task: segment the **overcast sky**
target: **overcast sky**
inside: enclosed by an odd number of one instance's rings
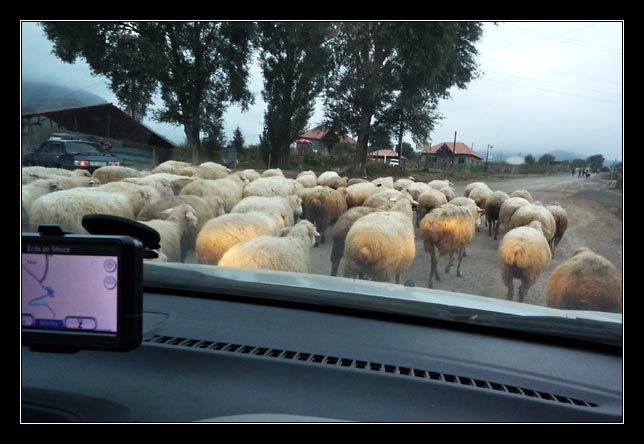
[[[622,111],[623,24],[619,22],[502,22],[496,26],[490,23],[484,24],[484,34],[478,45],[481,76],[469,84],[466,90],[453,90],[450,99],[441,102],[439,109],[444,118],[431,134],[432,143],[452,141],[457,130],[457,140],[474,146],[474,150],[485,156],[488,144],[492,145],[491,158],[512,153],[539,154],[553,150],[575,151],[585,156],[601,153],[607,160],[622,159],[623,116]],[[48,81],[96,94],[117,105],[117,101],[103,77],[93,77],[86,63],[65,64],[51,54],[52,46],[37,23],[22,23],[22,74],[24,79]],[[248,144],[258,143],[262,128],[265,105],[261,97],[262,79],[260,68],[255,64],[251,69],[250,89],[255,95],[255,104],[245,113],[233,106],[225,115],[226,134],[229,139],[235,127],[240,127]],[[178,144],[186,139],[182,128],[146,120],[148,126]],[[319,106],[308,127],[320,124],[323,116]]]

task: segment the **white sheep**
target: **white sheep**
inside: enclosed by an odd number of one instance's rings
[[[436,190],[440,190],[443,188],[449,188],[453,187],[453,183],[451,181],[447,180],[433,180],[427,183],[432,188]]]
[[[191,166],[191,164],[187,162],[170,160],[164,162],[153,168],[152,173],[167,173],[172,174],[179,175],[181,170],[186,167]]]
[[[622,309],[622,303],[621,274],[611,262],[589,249],[584,247],[575,251],[572,257],[563,262],[556,267],[549,279],[547,289],[546,305],[550,307],[573,310],[588,310],[620,313]]]
[[[374,185],[380,189],[394,189],[394,183],[393,179],[390,175],[389,177],[385,177],[377,178],[371,181]]]
[[[166,173],[155,173],[138,178],[126,178],[121,180],[120,182],[126,182],[135,183],[141,185],[147,185],[152,186],[160,190],[162,194],[167,194],[161,190],[167,188],[171,189],[173,194],[178,195],[183,188],[194,180],[193,178],[176,174]]]
[[[370,181],[366,178],[352,178],[347,181],[347,186],[350,186],[354,184],[361,183],[369,182]]]
[[[243,199],[231,209],[231,213],[247,213],[253,211],[261,211],[280,215],[284,220],[284,225],[287,227],[293,226],[297,220],[303,213],[302,201],[297,195],[292,195],[287,197],[281,196],[250,196]]]
[[[444,194],[447,199],[448,203],[456,197],[454,189],[451,187],[443,187],[445,188],[441,188],[439,191]]]
[[[348,186],[348,178],[344,177],[340,177],[337,172],[331,171],[327,171],[320,174],[317,179],[317,184],[323,186],[327,186],[336,189],[339,187],[344,186],[344,187]]]
[[[246,185],[243,190],[243,197],[254,196],[287,196],[295,194],[298,194],[298,190],[304,189],[302,185],[296,181],[297,180],[276,176],[271,177],[262,177],[251,182]]]
[[[508,301],[513,299],[513,278],[519,279],[521,283],[518,294],[519,302],[523,302],[528,290],[545,270],[551,261],[551,253],[549,244],[543,233],[541,221],[535,220],[528,225],[512,229],[505,234],[499,245],[499,257],[501,269],[502,279],[508,289],[507,296]]]
[[[475,188],[479,186],[484,186],[489,188],[485,182],[472,182],[468,184],[467,184],[464,189],[464,197],[469,197],[470,192]]]
[[[224,253],[231,247],[245,240],[264,235],[278,235],[284,226],[284,219],[279,215],[261,212],[227,214],[212,219],[205,223],[197,237],[196,246],[196,256],[199,263],[204,264],[217,265]]]
[[[342,258],[343,264],[343,273],[345,277],[368,279],[379,281],[388,281],[395,276],[395,282],[400,283],[403,275],[415,257],[415,244],[412,217],[411,200],[403,197],[398,200],[396,205],[392,211],[377,211],[359,218],[350,228],[346,237],[344,254]]]
[[[150,185],[141,185],[122,181],[118,181],[99,186],[96,189],[100,191],[113,192],[117,192],[123,194],[127,194],[131,193],[136,194],[141,194],[145,197],[142,199],[137,199],[133,204],[133,210],[135,214],[139,213],[145,204],[152,202],[161,198],[173,195],[170,188],[157,187]]]
[[[400,178],[395,181],[393,185],[394,189],[401,191],[416,182],[415,181],[414,178],[410,176],[411,177],[405,178]]]
[[[494,191],[487,199],[485,209],[486,220],[488,224],[488,233],[491,237],[494,231],[494,240],[497,240],[499,225],[499,217],[502,204],[509,198],[508,194],[502,191]]]
[[[483,210],[485,209],[487,199],[491,196],[492,190],[486,185],[479,185],[472,189],[467,197],[475,201],[476,205]]]
[[[29,229],[29,223],[32,204],[40,197],[51,192],[59,191],[63,189],[56,180],[50,179],[39,179],[21,187],[21,227],[23,231]]]
[[[448,203],[434,209],[422,218],[420,226],[422,232],[424,249],[430,254],[431,262],[428,283],[428,288],[433,288],[433,278],[440,280],[437,269],[439,257],[448,254],[450,258],[444,272],[448,274],[453,263],[453,257],[455,253],[458,259],[456,276],[461,277],[460,265],[465,254],[465,248],[473,240],[475,229],[475,217],[468,207],[452,205]]]
[[[448,202],[451,204],[457,206],[463,206],[469,209],[472,214],[474,214],[476,230],[478,233],[481,222],[481,215],[483,212],[476,204],[474,200],[466,197],[459,196],[454,198],[454,199]]]
[[[543,234],[550,243],[554,237],[556,230],[556,222],[552,213],[542,206],[533,203],[529,203],[518,208],[511,217],[508,227],[509,230],[519,227],[529,225],[532,221],[537,220],[541,223],[543,232]]]
[[[285,177],[282,170],[279,168],[276,168],[272,169],[268,169],[263,172],[261,176],[262,177]]]
[[[146,197],[143,189],[136,193],[125,194],[116,192],[100,191],[95,188],[74,188],[44,195],[35,200],[31,208],[30,221],[30,227],[35,232],[40,224],[58,224],[63,228],[79,234],[88,234],[81,224],[83,216],[90,214],[109,214],[134,219],[138,212],[135,208],[141,208]]]
[[[420,220],[427,214],[435,208],[447,203],[447,199],[445,195],[441,192],[433,188],[431,188],[424,192],[419,195],[417,200],[418,204],[416,212],[416,226],[419,227]]]
[[[106,184],[112,182],[118,181],[125,178],[132,177],[142,177],[143,175],[141,172],[135,169],[123,166],[104,166],[97,169],[92,173],[92,177],[98,180],[102,184]]]
[[[416,182],[403,189],[406,191],[411,195],[412,199],[417,200],[420,194],[432,188],[427,184],[423,182]]]
[[[526,199],[529,203],[533,203],[534,201],[533,197],[532,196],[527,190],[523,189],[513,191],[510,195],[510,197],[520,197]]]
[[[204,162],[198,166],[196,171],[192,176],[196,178],[214,180],[227,178],[231,170],[223,165],[213,162]]]
[[[552,240],[551,246],[552,252],[552,256],[555,257],[555,250],[562,238],[567,229],[569,221],[567,212],[564,208],[558,205],[546,205],[545,208],[550,211],[553,216],[555,220],[556,226],[555,234]]]
[[[526,199],[519,197],[510,197],[502,203],[499,213],[499,223],[504,227],[506,231],[509,230],[509,224],[512,216],[516,210],[522,206],[530,204]]]
[[[304,171],[298,174],[295,180],[300,183],[303,187],[308,188],[312,188],[317,186],[317,177],[314,172],[309,170],[310,171]]]
[[[185,167],[180,170],[179,175],[190,177],[194,176],[197,172],[199,167],[192,165]]]
[[[72,176],[77,177],[91,177],[91,175],[88,171],[83,169],[67,170],[63,169],[38,166],[31,166],[29,167],[22,167],[22,184],[25,185],[39,179],[55,179],[61,177],[68,177]]]
[[[313,223],[320,235],[320,239],[321,243],[325,243],[325,232],[328,227],[334,225],[338,219],[347,209],[347,203],[342,193],[329,187],[322,187],[317,189],[307,196],[303,203],[304,210],[303,217]]]
[[[233,175],[229,178],[212,180],[208,179],[197,179],[185,186],[181,191],[179,195],[195,195],[203,197],[210,196],[218,196],[223,200],[225,210],[228,214],[235,205],[242,200],[242,194],[243,184],[238,176]]]
[[[340,262],[344,253],[346,237],[350,229],[357,220],[366,215],[379,210],[375,208],[361,206],[357,206],[349,209],[339,218],[334,227],[333,232],[333,242],[330,259],[331,261],[331,276],[337,276]]]
[[[390,210],[401,198],[405,198],[410,201],[412,205],[418,205],[418,202],[412,198],[410,194],[405,190],[399,191],[392,189],[384,189],[386,190],[379,191],[369,197],[363,202],[363,206],[375,208],[382,210]],[[412,217],[411,213],[409,217]]]
[[[346,189],[346,196],[347,206],[350,208],[360,206],[362,206],[367,198],[374,194],[378,191],[378,187],[374,183],[370,182],[365,182],[349,185]]]
[[[178,262],[183,260],[185,256],[185,252],[182,248],[185,237],[189,236],[189,233],[194,231],[198,221],[195,211],[189,204],[182,204],[176,207],[164,210],[164,214],[168,216],[165,220],[159,219],[153,219],[142,223],[156,230],[160,236],[160,250],[163,254],[167,262]]]
[[[318,234],[314,226],[309,221],[303,220],[292,227],[284,230],[281,237],[267,236],[261,236],[250,239],[233,246],[224,254],[219,262],[219,266],[258,269],[262,269],[306,273],[311,273],[310,247],[316,242]]]
[[[251,182],[261,177],[260,173],[253,169],[244,169],[244,170],[233,173],[243,179],[244,179],[248,182]]]

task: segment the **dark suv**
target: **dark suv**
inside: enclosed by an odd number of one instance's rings
[[[71,169],[86,169],[91,172],[96,169],[103,166],[118,166],[121,160],[113,153],[107,152],[96,143],[79,140],[49,140],[26,156],[24,161],[25,165],[38,165],[52,167]]]

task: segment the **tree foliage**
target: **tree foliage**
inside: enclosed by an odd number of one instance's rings
[[[554,160],[555,162],[555,156],[554,156],[550,154],[545,154],[541,156],[538,161],[538,164],[545,165],[550,165]]]
[[[599,171],[603,167],[604,161],[604,156],[601,154],[596,154],[587,158],[587,161],[592,171]]]
[[[290,145],[304,130],[314,110],[315,100],[322,88],[329,71],[329,49],[326,43],[330,25],[324,22],[301,23],[297,22],[259,22],[259,61],[264,77],[264,88],[261,94],[267,104],[264,119],[264,130],[261,138],[264,152],[271,154],[271,164],[283,168],[287,168],[290,151]]]
[[[47,37],[54,45],[54,54],[65,62],[72,63],[79,58],[85,59],[95,74],[106,75],[119,101],[134,118],[142,119],[146,114],[154,93],[158,91],[163,101],[163,107],[155,112],[154,117],[159,121],[183,126],[189,144],[193,151],[193,163],[198,164],[202,135],[211,140],[220,140],[223,127],[222,114],[231,103],[238,103],[245,110],[254,99],[246,86],[249,74],[248,68],[255,35],[255,24],[247,22],[47,22],[42,25]]]
[[[417,143],[425,141],[438,117],[437,104],[439,99],[449,97],[449,90],[453,85],[463,89],[477,74],[475,59],[477,53],[474,43],[481,37],[481,24],[472,22],[343,22],[335,25],[332,41],[334,60],[334,69],[331,83],[324,93],[326,119],[334,126],[348,129],[350,133],[357,135],[358,142],[352,171],[363,176],[366,172],[367,149],[373,128],[381,128],[396,136],[400,144],[403,134],[410,133]]]
[[[233,138],[231,142],[231,144],[232,148],[236,150],[238,152],[242,151],[244,149],[245,141],[242,134],[241,130],[238,125],[233,133]]]
[[[524,160],[526,164],[530,165],[535,163],[535,159],[533,156],[529,154],[524,157]]]

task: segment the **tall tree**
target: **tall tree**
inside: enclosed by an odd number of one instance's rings
[[[604,161],[604,156],[601,154],[596,154],[587,158],[587,161],[592,171],[599,171],[603,167]]]
[[[238,103],[245,110],[254,98],[247,87],[248,67],[255,37],[255,24],[246,22],[47,22],[42,24],[47,37],[54,45],[54,54],[65,62],[72,63],[78,58],[86,59],[94,74],[105,75],[119,100],[133,117],[142,119],[151,103],[154,92],[160,91],[164,106],[153,114],[156,120],[183,126],[188,143],[192,147],[192,162],[198,165],[202,135],[213,141],[219,139],[223,128],[222,114],[231,103]]]
[[[233,134],[233,138],[231,142],[231,144],[232,148],[236,150],[237,152],[241,152],[243,150],[245,143],[241,130],[238,125],[234,131]]]
[[[272,164],[282,168],[288,168],[288,161],[290,153],[290,145],[304,130],[314,110],[315,100],[321,90],[328,75],[329,50],[326,42],[330,25],[323,22],[302,23],[298,22],[259,22],[259,60],[264,76],[264,87],[262,95],[267,104],[263,133],[261,138],[265,154],[271,153]]]
[[[325,91],[325,113],[328,121],[336,127],[345,128],[357,136],[358,142],[352,171],[363,176],[366,172],[367,148],[374,124],[387,130],[398,139],[400,147],[404,133],[410,132],[416,142],[421,142],[426,140],[438,115],[436,111],[439,98],[449,97],[449,90],[453,85],[463,89],[477,74],[475,59],[477,52],[474,44],[482,35],[480,23],[438,22],[343,22],[335,25],[332,42],[334,57],[334,71],[331,77],[332,83]]]
[[[554,160],[555,162],[555,156],[554,156],[550,154],[544,154],[538,159],[538,163],[544,165],[550,165]]]
[[[531,154],[524,156],[524,160],[526,164],[530,165],[535,163],[535,159]]]

